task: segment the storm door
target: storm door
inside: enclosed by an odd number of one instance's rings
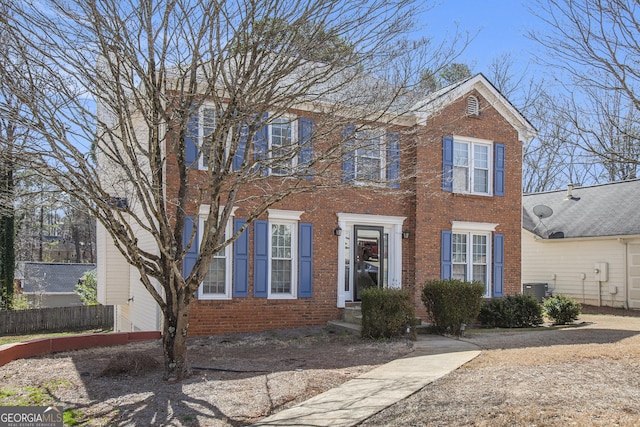
[[[387,246],[383,227],[372,226],[354,225],[353,252],[354,269],[353,282],[353,297],[355,301],[360,300],[362,290],[372,287],[383,287],[385,281],[386,251]]]

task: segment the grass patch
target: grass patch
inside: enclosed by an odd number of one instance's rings
[[[0,337],[0,345],[8,344],[33,340],[37,339],[58,337],[78,335],[86,334],[99,333],[105,333],[112,332],[112,329],[107,330],[94,329],[90,330],[69,332],[51,333],[36,334],[24,335],[8,336]]]

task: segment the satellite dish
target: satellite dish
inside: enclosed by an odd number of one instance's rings
[[[533,207],[533,213],[540,219],[548,218],[549,217],[553,214],[553,210],[549,207],[545,205],[537,205]]]

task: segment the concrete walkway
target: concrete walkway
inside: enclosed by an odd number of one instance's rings
[[[478,347],[472,344],[454,339],[432,335],[418,335],[414,351],[403,358],[395,360],[370,371],[333,389],[312,398],[294,407],[282,411],[260,421],[254,426],[354,426],[385,408],[411,395],[430,383],[456,369],[480,354]]]

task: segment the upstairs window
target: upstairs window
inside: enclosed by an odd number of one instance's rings
[[[381,181],[384,177],[383,171],[386,158],[385,153],[383,149],[382,136],[371,131],[363,131],[357,133],[355,138],[357,147],[355,154],[355,181],[376,182]]]
[[[297,143],[297,138],[294,138],[295,133],[295,122],[284,118],[279,118],[273,120],[269,127],[270,146],[269,149],[271,157],[275,160],[271,168],[271,175],[282,176],[290,175],[294,171],[297,164],[297,157],[295,153],[296,148],[293,144]]]
[[[454,192],[482,194],[490,194],[489,178],[490,162],[490,145],[467,142],[454,142],[454,159],[453,188]]]
[[[369,130],[355,131],[355,126],[349,126],[343,130],[343,137],[345,141],[345,150],[342,163],[342,174],[343,182],[352,182],[364,184],[385,184],[392,188],[400,188],[400,156],[399,133],[395,132],[385,133],[379,130]]]
[[[443,137],[443,160],[442,187],[444,191],[466,194],[504,196],[505,180],[505,145],[467,137]]]

